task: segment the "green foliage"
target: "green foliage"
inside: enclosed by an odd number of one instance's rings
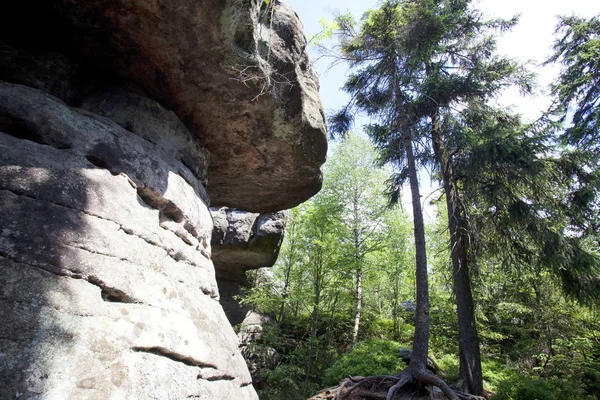
[[[592,395],[584,393],[574,380],[555,378],[543,380],[543,379],[514,375],[514,376],[501,382],[498,388],[498,392],[492,398],[492,400],[593,400],[597,398]]]
[[[497,392],[502,383],[508,380],[514,379],[517,373],[514,369],[509,368],[503,363],[498,360],[489,359],[482,362],[483,378],[485,389],[494,393]]]
[[[559,62],[564,67],[558,82],[552,86],[552,93],[556,96],[558,107],[553,110],[562,116],[563,121],[567,119],[567,111],[574,106],[571,124],[567,128],[563,136],[564,142],[576,146],[598,148],[600,136],[600,15],[587,19],[575,16],[561,16],[555,31],[559,36],[555,42],[554,49],[555,53],[546,63]]]
[[[368,340],[358,343],[354,349],[340,357],[325,373],[325,385],[337,385],[341,380],[349,376],[391,375],[398,373],[405,365],[398,355],[401,347],[400,343],[386,340],[376,339],[368,339]]]
[[[552,390],[550,383],[544,380],[521,377],[518,378],[507,380],[501,383],[499,387],[498,392],[493,398],[493,400],[560,400]]]
[[[303,389],[301,386],[304,379],[305,372],[301,365],[289,364],[283,364],[272,370],[268,370],[264,372],[263,376],[268,386],[266,389],[259,392],[259,398],[263,400],[276,400],[284,398],[294,400],[303,400],[306,398],[302,396]]]
[[[359,272],[363,274],[362,311],[358,334],[359,339],[376,337],[390,339],[400,336],[407,340],[412,332],[413,315],[403,315],[399,308],[400,303],[412,298],[414,291],[409,280],[412,250],[410,221],[400,209],[389,210],[382,194],[388,172],[377,165],[378,153],[365,138],[350,134],[346,140],[335,147],[325,167],[323,190],[311,200],[293,210],[288,222],[283,246],[271,277],[252,273],[250,278],[255,284],[245,295],[244,302],[267,314],[276,316],[280,329],[264,336],[265,345],[274,348],[282,357],[282,362],[275,370],[262,373],[268,387],[261,391],[261,397],[268,398],[307,396],[323,385],[324,372],[337,358],[351,347],[357,296],[357,277]]]
[[[357,22],[349,15],[340,16],[324,30],[323,40],[335,33],[354,70],[345,85],[354,103],[332,118],[332,130],[347,135],[347,141],[338,144],[326,166],[323,192],[293,211],[273,278],[262,280],[244,299],[261,311],[276,316],[280,327],[264,336],[282,357],[278,367],[263,373],[266,384],[260,398],[302,398],[349,375],[394,374],[404,366],[396,355],[398,347],[411,347],[414,330],[414,314],[401,304],[415,299],[414,245],[410,218],[400,209],[387,210],[383,196],[385,176],[392,175],[390,188],[397,197],[407,176],[405,156],[399,133],[398,106],[416,120],[413,133],[420,166],[432,163],[430,132],[431,99],[442,105],[443,143],[451,151],[470,247],[468,253],[476,301],[475,312],[483,357],[482,369],[485,388],[496,393],[497,399],[594,399],[600,391],[600,318],[598,311],[571,301],[565,294],[593,303],[599,299],[598,224],[600,180],[597,153],[597,128],[584,124],[585,131],[567,130],[561,146],[557,146],[557,123],[523,124],[519,117],[488,106],[485,102],[503,88],[516,83],[523,91],[531,90],[529,74],[518,64],[494,56],[495,34],[511,27],[517,20],[486,20],[470,8],[470,1],[418,0],[405,2],[385,1],[383,6],[366,14],[357,30]],[[458,378],[458,343],[445,206],[440,206],[438,221],[427,228],[430,310],[431,350],[450,383]],[[566,112],[567,103],[593,101],[598,85],[594,83],[595,63],[595,20],[562,18],[558,44],[567,46],[554,58],[575,72],[567,72],[554,91],[565,101],[558,112]],[[378,148],[378,152],[363,138],[347,133],[356,111],[366,112],[376,122],[365,128]],[[363,274],[363,306],[357,347],[351,346],[359,269]],[[395,162],[393,171],[378,169],[376,161]],[[594,117],[595,109],[581,115],[581,121]],[[584,68],[581,80],[574,79],[578,68]],[[435,61],[428,72],[426,59]],[[457,30],[470,33],[462,38]]]
[[[326,41],[332,39],[336,31],[339,30],[339,24],[336,20],[331,21],[323,17],[319,19],[319,23],[323,29],[319,33],[309,36],[309,44],[317,46],[321,46]]]
[[[434,359],[445,379],[449,382],[454,382],[458,381],[459,377],[459,360],[455,355],[445,354]]]

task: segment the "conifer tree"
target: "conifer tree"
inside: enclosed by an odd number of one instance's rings
[[[453,125],[445,121],[457,121],[454,116],[466,108],[484,105],[505,87],[516,84],[524,91],[530,91],[531,76],[519,63],[494,55],[495,43],[494,32],[510,29],[518,20],[486,20],[480,12],[471,8],[469,0],[412,0],[408,1],[385,1],[379,9],[367,13],[362,23],[360,31],[356,32],[348,15],[337,19],[341,34],[341,49],[354,72],[344,89],[353,95],[349,105],[331,118],[331,125],[334,131],[343,132],[351,121],[351,110],[359,110],[378,118],[378,123],[367,126],[367,131],[384,152],[386,160],[395,164],[398,172],[395,177],[394,186],[397,195],[402,182],[411,175],[410,155],[405,144],[406,138],[397,127],[405,126],[410,135],[411,146],[419,149],[416,159],[422,164],[431,163],[440,172],[449,211],[448,217],[454,284],[459,320],[460,373],[464,389],[473,394],[482,395],[483,389],[479,349],[471,287],[468,232],[453,165],[453,150],[449,145],[460,131],[448,129]],[[421,201],[410,183],[414,203]]]

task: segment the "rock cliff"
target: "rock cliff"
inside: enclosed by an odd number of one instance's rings
[[[283,213],[269,214],[301,202],[319,190],[326,145],[325,128],[316,79],[310,71],[300,24],[292,9],[276,1],[214,0],[54,0],[43,2],[27,0],[0,5],[0,319],[0,399],[181,399],[256,399],[249,372],[238,350],[238,342],[219,300],[229,283],[240,284],[245,270],[270,265],[276,260],[284,224]],[[215,208],[211,217],[209,206],[235,207],[252,213],[237,213],[253,220],[249,229],[227,230],[235,219],[227,208]]]

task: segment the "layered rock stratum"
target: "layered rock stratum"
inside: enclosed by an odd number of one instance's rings
[[[220,303],[221,292],[232,282],[239,286],[245,271],[274,263],[283,232],[284,214],[276,212],[294,206],[319,191],[326,148],[325,127],[316,78],[310,70],[300,23],[294,12],[284,3],[235,0],[89,0],[23,1],[0,5],[0,319],[0,399],[256,399],[249,372],[239,351],[237,338]],[[253,221],[248,228],[215,228],[209,206],[214,205],[215,221],[234,207]]]

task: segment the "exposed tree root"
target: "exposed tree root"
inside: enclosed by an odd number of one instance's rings
[[[330,388],[321,392],[321,395],[315,396],[314,399],[330,399],[334,400],[355,399],[391,400],[396,399],[400,391],[409,383],[416,383],[430,388],[429,395],[429,399],[436,399],[445,398],[451,400],[486,400],[485,397],[475,396],[453,389],[441,379],[425,368],[418,369],[408,367],[396,375],[392,376],[386,375],[381,376],[359,377],[351,377],[344,380],[338,388]],[[432,390],[433,385],[440,389],[437,393]],[[401,398],[406,398],[414,396],[405,394]]]

